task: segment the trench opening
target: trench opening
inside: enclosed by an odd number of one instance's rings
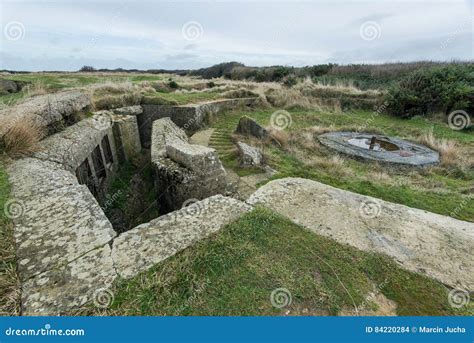
[[[105,214],[111,223],[114,229],[118,233],[123,233],[143,223],[145,223],[159,216],[157,198],[154,183],[153,171],[150,162],[150,150],[142,150],[142,152],[129,161],[124,161],[119,165],[116,173],[111,181],[104,198],[99,202]]]
[[[140,224],[147,222],[159,216],[159,209],[151,161],[150,150],[141,148],[140,143],[138,151],[132,155],[126,153],[126,142],[121,135],[121,131],[114,125],[112,130],[96,141],[90,152],[74,171],[79,184],[86,185],[97,201],[116,232],[120,234],[129,230]],[[137,129],[131,138],[140,139],[139,131]]]

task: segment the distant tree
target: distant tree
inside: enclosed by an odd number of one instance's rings
[[[96,70],[94,67],[90,66],[87,66],[85,65],[78,71],[83,72],[93,72]]]

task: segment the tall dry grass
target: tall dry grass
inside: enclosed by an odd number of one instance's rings
[[[461,150],[457,143],[454,141],[446,139],[440,139],[434,136],[432,129],[419,137],[418,142],[427,146],[434,150],[439,152],[442,166],[462,166],[463,162]]]
[[[22,118],[15,118],[9,121],[3,120],[0,124],[0,126],[4,131],[0,133],[0,144],[5,153],[11,156],[17,156],[26,154],[37,151],[39,141],[46,135],[46,129],[39,123],[30,117],[24,117]]]

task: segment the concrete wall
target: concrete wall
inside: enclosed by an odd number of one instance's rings
[[[147,148],[150,147],[152,126],[154,121],[161,118],[169,117],[177,125],[184,130],[190,135],[202,128],[208,123],[209,118],[223,111],[235,109],[241,107],[247,107],[255,105],[257,100],[256,98],[244,98],[240,99],[233,99],[219,100],[197,104],[180,106],[158,105],[142,105],[143,109],[143,113],[137,116],[142,146]]]
[[[113,123],[113,127],[114,137],[116,142],[117,148],[117,152],[120,162],[128,161],[134,157],[140,154],[141,150],[142,150],[137,120],[136,116],[128,115],[112,115]]]
[[[182,208],[189,201],[200,200],[216,194],[224,194],[226,189],[226,173],[214,149],[188,143],[188,139],[184,131],[168,118],[163,118],[153,122],[151,153],[151,160],[155,176],[155,186],[160,213],[165,213]]]
[[[68,127],[62,131],[48,137],[40,142],[39,147],[39,151],[33,154],[33,157],[46,161],[57,163],[63,168],[77,176],[78,169],[83,163],[88,164],[93,178],[86,184],[99,201],[103,200],[108,186],[118,168],[119,162],[117,152],[117,148],[114,137],[112,127],[112,121],[108,113],[99,113],[90,118],[81,121],[74,125]],[[97,157],[101,160],[105,170],[97,170],[97,163],[94,163],[93,156],[94,151],[100,152]],[[111,158],[108,163],[107,152],[104,148],[103,141],[106,136],[110,146]]]

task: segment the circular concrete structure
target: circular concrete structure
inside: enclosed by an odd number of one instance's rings
[[[439,154],[425,146],[417,144],[396,138],[372,134],[353,132],[332,132],[323,134],[318,137],[321,144],[340,152],[352,156],[372,160],[383,162],[415,166],[420,166],[437,164],[439,161]]]

